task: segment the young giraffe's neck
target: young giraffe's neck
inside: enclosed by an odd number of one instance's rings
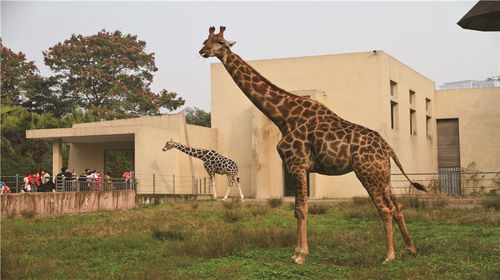
[[[191,156],[198,158],[203,159],[203,156],[202,149],[199,149],[188,147],[178,143],[175,143],[174,145],[176,149],[185,153]]]
[[[297,104],[296,100],[301,100],[305,98],[289,93],[273,84],[265,78],[239,56],[228,49],[224,56],[218,57],[230,75],[238,86],[257,108],[265,114],[269,119],[275,123],[282,132],[284,132],[290,129],[290,124],[287,120],[290,114],[290,110],[293,108],[292,104]]]

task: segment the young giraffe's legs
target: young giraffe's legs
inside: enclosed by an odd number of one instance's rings
[[[297,246],[295,250],[295,254],[292,257],[297,264],[304,264],[306,258],[309,253],[307,239],[307,226],[306,221],[308,212],[307,199],[307,173],[305,169],[295,168],[289,168],[291,175],[295,188],[295,216],[297,220]]]
[[[228,174],[227,176],[228,178],[228,185],[227,190],[223,199],[221,200],[225,201],[227,198],[230,191],[231,186],[233,185],[233,181],[231,175]]]
[[[235,176],[234,174],[234,179],[235,177],[234,181],[235,181],[237,186],[239,190],[241,201],[244,201],[244,195],[243,195],[239,180],[237,173]]]
[[[210,182],[213,192],[213,199],[217,199],[215,184],[214,180],[215,178],[214,179],[214,174],[210,173],[209,176]]]

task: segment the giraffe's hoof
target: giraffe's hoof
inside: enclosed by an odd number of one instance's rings
[[[410,255],[411,255],[415,256],[417,253],[416,249],[414,247],[410,247],[406,249],[409,251]]]
[[[395,259],[395,257],[388,257],[384,260],[383,264],[386,264],[391,261]]]
[[[302,265],[305,264],[305,257],[300,255],[295,256],[295,255],[291,258],[293,258],[295,263]]]

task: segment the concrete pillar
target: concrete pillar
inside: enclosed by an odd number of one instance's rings
[[[53,154],[52,152],[53,158],[53,160],[52,175],[54,179],[56,175],[61,172],[62,164],[62,140],[60,139],[54,139],[53,142]]]

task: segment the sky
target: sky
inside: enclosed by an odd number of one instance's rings
[[[204,59],[198,54],[210,26],[226,26],[225,39],[237,41],[232,50],[246,60],[308,56],[378,50],[384,51],[435,82],[437,86],[445,82],[464,80],[482,80],[500,74],[500,32],[483,32],[463,29],[456,24],[474,5],[477,1],[452,1],[430,2],[426,1],[350,2],[337,1],[305,2],[249,2],[237,1],[167,2],[163,1],[143,2],[121,1],[102,2],[98,1],[57,1],[47,2],[5,1],[1,0],[1,35],[4,45],[16,52],[22,51],[30,61],[34,61],[43,76],[54,74],[44,65],[42,52],[76,34],[87,36],[97,33],[103,29],[136,35],[147,43],[146,52],[155,52],[155,62],[159,70],[154,73],[153,91],[158,92],[162,89],[177,92],[186,100],[186,106],[200,108],[210,112],[210,63],[220,62],[215,58]]]

